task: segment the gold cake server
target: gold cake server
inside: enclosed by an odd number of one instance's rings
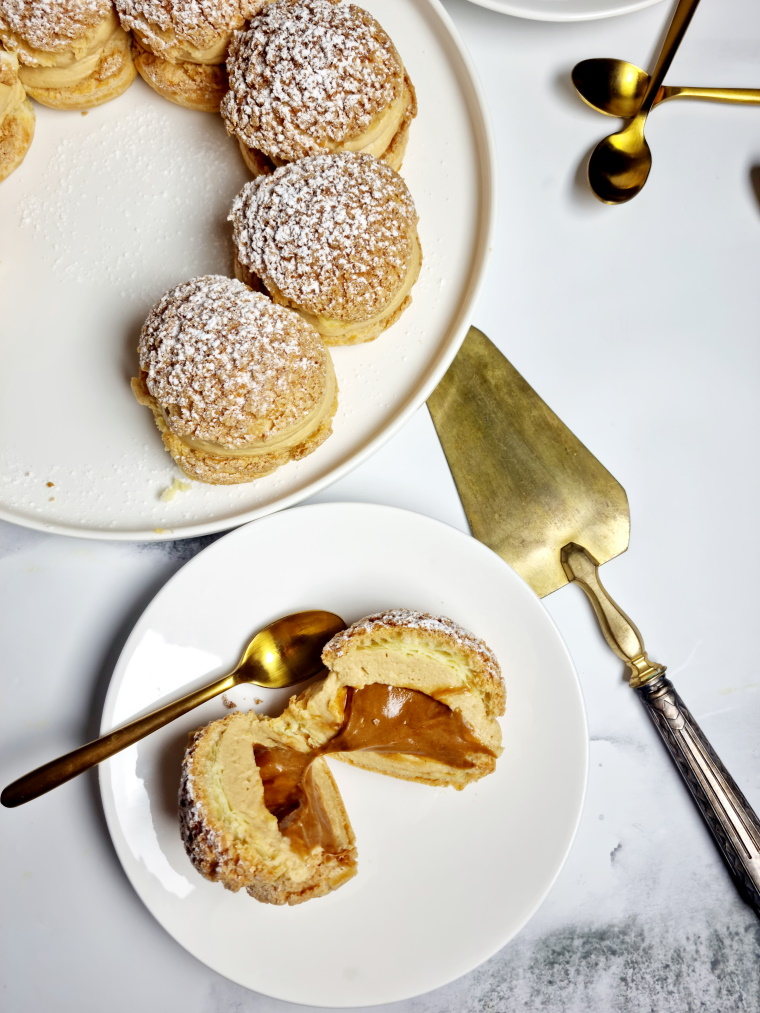
[[[609,646],[629,667],[630,683],[653,721],[715,839],[738,888],[755,912],[760,916],[760,821],[666,676],[664,666],[648,658],[638,629],[606,592],[599,580],[598,566],[628,549],[629,511],[625,490],[540,398],[489,339],[476,328],[471,328],[456,358],[427,403],[474,536],[494,550],[543,597],[574,580],[589,598]]]

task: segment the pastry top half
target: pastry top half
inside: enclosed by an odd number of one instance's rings
[[[203,276],[182,284],[164,295],[150,313],[142,329],[138,347],[142,382],[157,405],[169,430],[189,447],[211,454],[233,456],[272,452],[279,444],[303,438],[320,424],[336,397],[336,385],[330,357],[319,335],[296,314],[272,304],[270,300],[233,279],[219,276]]]
[[[119,22],[111,0],[67,0],[63,2],[51,2],[47,0],[0,0],[0,37],[6,48],[16,52],[23,66],[65,68],[100,53],[108,39],[119,29]],[[55,83],[62,83],[59,75]]]
[[[236,34],[230,47],[227,64],[230,88],[221,105],[227,130],[247,146],[262,152],[276,165],[326,151],[341,150],[364,150],[379,157],[391,142],[415,101],[398,52],[387,33],[367,11],[343,0],[273,0],[254,18],[246,31]]]
[[[290,705],[308,731],[313,747],[327,747],[343,761],[397,777],[433,785],[449,785],[459,789],[492,771],[501,751],[501,730],[497,718],[504,713],[506,699],[504,683],[498,661],[484,642],[448,618],[401,608],[367,617],[336,636],[327,644],[322,656],[329,673],[325,681],[306,690]]]
[[[237,259],[250,273],[260,279],[274,298],[311,317],[340,322],[364,321],[384,312],[394,302],[404,298],[418,273],[420,257],[415,206],[405,182],[391,167],[367,154],[349,152],[308,157],[247,183],[235,200],[230,213]],[[320,331],[320,320],[312,320]]]
[[[170,62],[186,61],[213,64],[224,62],[228,45],[233,31],[239,29],[266,4],[267,0],[115,0],[122,24],[133,31],[143,45],[151,52]]]

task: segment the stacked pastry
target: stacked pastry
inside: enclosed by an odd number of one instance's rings
[[[292,308],[313,325],[330,345],[353,344],[373,339],[396,320],[411,301],[410,291],[420,272],[421,253],[417,232],[417,212],[406,184],[391,167],[368,154],[344,153],[307,157],[248,183],[234,201],[231,212],[238,278],[255,287],[263,286],[275,302]]]
[[[416,99],[413,86],[391,39],[369,12],[343,0],[275,0],[263,8],[247,30],[235,35],[228,54],[229,89],[220,107],[228,132],[238,139],[243,157],[254,176],[270,172],[277,166],[316,154],[340,151],[360,151],[374,155],[398,170],[401,166],[411,121],[416,114]]]
[[[295,904],[332,891],[356,873],[355,840],[345,808],[325,760],[326,755],[376,772],[429,785],[462,788],[493,771],[502,746],[498,718],[505,710],[505,687],[496,657],[482,641],[449,619],[407,610],[394,610],[361,620],[331,640],[322,654],[329,675],[294,698],[281,716],[271,719],[241,712],[212,723],[195,734],[184,757],[180,794],[181,831],[189,859],[205,877],[235,891],[244,888],[252,896],[265,902]]]
[[[28,95],[42,104],[59,109],[87,109],[115,98],[128,88],[136,74],[131,55],[128,36],[120,26],[113,4],[108,0],[70,0],[53,4],[45,0],[0,0],[0,39],[6,49],[17,54],[20,64],[19,77]]]
[[[247,158],[257,176],[236,197],[230,213],[235,247],[235,273],[241,282],[303,320],[330,346],[371,341],[398,318],[411,301],[410,291],[419,276],[422,256],[417,231],[417,214],[409,189],[390,163],[399,164],[416,106],[413,89],[390,38],[368,13],[341,0],[273,0],[253,19],[249,30],[235,34],[229,54],[230,88],[221,105],[228,129],[238,131]],[[195,381],[188,376],[169,391],[148,372],[146,325],[141,340],[141,376],[133,382],[138,400],[152,409],[167,448],[185,473],[204,482],[247,482],[313,450],[331,431],[325,422],[326,405],[334,400],[334,385],[307,409],[305,425],[317,425],[301,442],[302,424],[261,441],[251,437],[258,423],[239,438],[237,448],[225,439],[202,436],[166,402],[180,387],[189,404]],[[159,0],[154,5],[118,0],[125,22],[146,42],[150,39],[138,18],[125,19],[126,5],[153,19],[153,47],[176,57],[180,3],[169,20],[158,21]],[[198,370],[212,371],[211,352],[196,349],[194,361]],[[229,362],[235,339],[228,334],[222,341]],[[213,416],[211,396],[204,411]],[[275,460],[271,453],[279,446],[284,450]]]
[[[19,65],[16,54],[0,49],[0,181],[6,178],[18,167],[24,158],[33,138],[35,122],[35,113],[18,76]]]
[[[203,111],[216,112],[227,89],[227,77],[224,64],[232,34],[264,6],[267,0],[115,0],[123,26],[132,30],[135,65],[142,78],[162,96],[180,105]]]
[[[330,435],[338,388],[325,346],[370,341],[396,320],[407,306],[421,266],[416,210],[406,185],[398,175],[416,105],[415,91],[391,38],[367,11],[343,0],[116,0],[116,10],[110,0],[0,0],[0,108],[0,180],[18,166],[31,142],[35,116],[25,93],[53,108],[84,109],[118,96],[139,73],[159,94],[185,107],[213,111],[220,107],[229,133],[234,133],[257,180],[240,192],[232,208],[238,282],[217,277],[195,279],[165,294],[148,317],[139,341],[140,374],[132,383],[137,400],[151,409],[167,449],[187,476],[216,485],[249,481],[311,452]]]
[[[233,278],[206,276],[191,280],[166,293],[152,309],[142,329],[139,342],[140,375],[131,382],[137,400],[151,409],[168,452],[188,477],[212,484],[230,484],[250,481],[309,454],[330,435],[332,418],[337,408],[337,386],[331,360],[318,333],[296,313],[278,306]]]

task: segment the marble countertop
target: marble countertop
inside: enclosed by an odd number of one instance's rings
[[[593,144],[615,125],[581,105],[569,86],[569,69],[582,58],[610,54],[648,66],[672,5],[666,2],[623,17],[569,25],[513,19],[458,0],[446,5],[474,59],[493,121],[500,191],[494,249],[473,322],[492,337],[540,394],[626,487],[633,517],[630,550],[604,566],[605,585],[636,622],[750,802],[760,809],[760,672],[754,646],[758,606],[759,408],[760,110],[676,101],[654,111],[646,129],[655,164],[643,194],[625,207],[607,208],[589,196],[582,165]],[[645,713],[633,698],[580,590],[568,586],[544,600],[578,668],[588,713],[591,764],[584,813],[569,859],[547,900],[520,935],[479,969],[438,991],[381,1009],[401,1013],[545,1011],[549,1013],[755,1013],[760,1007],[760,922],[738,897],[710,838]],[[121,870],[106,829],[94,772],[16,811],[2,810],[2,1008],[10,1013],[151,1011],[284,1013],[299,1008],[249,992],[210,971],[173,941],[143,907]],[[95,735],[113,665],[135,620],[170,575],[215,537],[149,544],[74,539],[0,523],[0,641],[3,651],[0,764],[2,783]],[[315,499],[381,502],[417,510],[466,531],[466,520],[425,408],[374,457]],[[667,81],[689,85],[760,86],[760,9],[755,0],[705,1],[698,10]]]

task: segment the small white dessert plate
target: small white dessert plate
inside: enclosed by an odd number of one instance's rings
[[[198,482],[169,499],[161,497],[181,475],[164,448],[150,411],[136,403],[128,382],[137,373],[137,338],[150,308],[167,289],[200,274],[233,274],[231,227],[226,220],[234,196],[250,177],[219,116],[183,109],[163,99],[138,79],[123,95],[83,116],[37,107],[37,132],[25,161],[0,187],[0,347],[3,363],[0,378],[0,518],[46,531],[98,538],[160,540],[219,531],[298,502],[346,474],[396,432],[431,392],[454,356],[470,322],[490,242],[494,177],[492,145],[479,89],[454,27],[438,0],[361,0],[394,39],[416,88],[419,106],[402,171],[419,211],[423,266],[410,306],[395,325],[370,344],[333,349],[340,393],[332,436],[313,454],[251,484],[212,487]]]
[[[577,21],[599,19],[631,13],[653,5],[662,0],[470,0],[475,4],[502,13],[527,19],[549,21]]]
[[[531,589],[497,556],[473,538],[430,518],[393,508],[353,503],[309,505],[274,514],[238,529],[201,552],[169,581],[136,624],[116,667],[103,711],[103,731],[232,667],[252,632],[280,615],[317,606],[335,611],[348,622],[387,608],[407,607],[453,618],[485,640],[499,657],[507,687],[507,710],[503,722],[504,751],[493,774],[459,792],[400,781],[330,761],[358,840],[358,876],[332,894],[294,907],[266,905],[201,878],[185,854],[178,827],[177,795],[182,755],[188,732],[229,712],[219,698],[111,759],[100,768],[102,797],[112,839],[130,881],[153,915],[182,946],[215,971],[250,989],[288,1002],[336,1008],[369,1006],[417,996],[465,974],[499,950],[524,926],[546,896],[567,856],[579,820],[587,775],[587,732],[581,692],[570,656],[553,622]],[[231,695],[233,703],[267,712],[281,709],[288,694],[241,686]]]

